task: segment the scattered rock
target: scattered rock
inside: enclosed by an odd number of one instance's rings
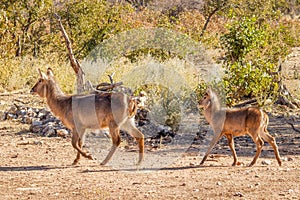
[[[233,195],[239,197],[244,197],[244,196],[241,192],[237,192]]]
[[[62,137],[67,137],[69,133],[66,129],[60,129],[56,130],[56,132],[57,136]]]
[[[287,192],[290,194],[294,192],[294,190],[293,189],[289,189]]]
[[[5,119],[10,120],[18,118],[17,117],[17,115],[10,113],[8,113],[5,118]]]
[[[36,145],[43,145],[43,141],[34,141],[33,144]]]
[[[50,137],[54,137],[58,136],[61,137],[65,137],[69,134],[69,130],[65,127],[63,125],[59,119],[52,115],[52,113],[44,108],[38,109],[40,108],[22,107],[24,106],[13,105],[8,111],[4,113],[3,119],[6,120],[18,121],[25,124],[30,124],[30,126],[29,130],[34,133],[36,133],[42,136]]]
[[[33,118],[28,116],[24,116],[22,120],[22,123],[28,124],[32,124],[32,120]]]
[[[33,121],[32,124],[32,126],[41,126],[43,123],[44,122],[38,121]]]
[[[12,155],[11,158],[17,158],[18,156],[18,154],[14,154],[16,155]]]
[[[56,135],[56,133],[53,127],[51,126],[47,126],[43,131],[43,135],[47,137],[55,137]]]
[[[269,160],[263,160],[262,163],[264,165],[270,165],[272,162]]]
[[[288,156],[287,161],[293,161],[295,160],[291,157],[289,157]]]

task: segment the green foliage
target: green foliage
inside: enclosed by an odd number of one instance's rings
[[[265,29],[267,33],[268,33],[264,39],[265,40],[267,44],[261,52],[256,51],[250,56],[260,55],[260,57],[267,61],[274,63],[278,63],[279,59],[284,59],[291,51],[291,47],[296,47],[300,45],[300,37],[299,39],[300,33],[296,30],[298,29],[300,24],[295,23],[297,24],[282,21],[278,23],[270,24],[265,25]]]
[[[278,18],[281,14],[281,13],[278,7],[283,6],[282,1],[274,0],[230,0],[227,4],[227,9],[225,13],[224,13],[227,17],[232,18],[238,18],[242,17],[251,18],[252,16],[256,16],[259,21],[263,21],[268,22],[268,21],[278,19]]]
[[[107,1],[103,0],[85,0],[83,1],[72,1],[65,4],[66,8],[58,12],[62,19],[70,38],[72,38],[74,49],[74,53],[76,57],[80,59],[85,57],[92,50],[103,41],[118,33],[128,29],[127,24],[123,19],[123,15],[129,14],[134,11],[131,6],[127,5],[127,6],[118,4],[110,5]]]
[[[226,75],[223,81],[225,91],[227,95],[227,104],[231,105],[235,103],[239,100],[245,97],[256,97],[260,105],[264,104],[265,100],[269,98],[273,100],[277,97],[278,83],[274,80],[276,77],[268,72],[276,70],[276,65],[268,62],[266,63],[261,61],[260,63],[250,63],[252,62],[243,63],[237,62],[231,63],[230,68],[226,71]]]
[[[145,91],[147,94],[147,104],[152,116],[151,119],[155,120],[157,123],[169,125],[174,129],[177,129],[182,119],[183,115],[196,109],[196,97],[192,96],[193,92],[193,88],[195,88],[197,83],[197,75],[190,63],[176,57],[163,61],[159,61],[149,55],[148,56],[140,59],[136,62],[129,62],[128,58],[117,59],[108,66],[105,70],[109,75],[113,72],[116,72],[114,76],[115,81],[122,81],[126,87],[128,87],[132,89],[135,95],[139,95],[140,91]],[[87,79],[95,81],[96,83],[107,81],[107,76],[101,76],[106,78],[104,79],[98,80],[92,76],[96,73],[91,69],[86,71],[86,75]],[[97,63],[97,66],[102,64]],[[100,66],[101,69],[104,66]]]
[[[221,37],[221,43],[225,51],[226,60],[224,64],[225,71],[224,84],[228,99],[226,103],[230,104],[234,103],[234,99],[238,100],[244,97],[248,97],[257,96],[271,90],[270,85],[271,87],[272,77],[267,73],[274,67],[269,63],[256,62],[251,61],[253,57],[250,58],[246,57],[250,52],[263,48],[265,44],[265,30],[260,27],[255,17],[250,18],[244,17],[239,20],[233,22],[232,24],[228,25],[228,32]]]
[[[158,84],[148,84],[138,88],[138,91],[141,90],[146,92],[148,98],[147,105],[150,110],[150,118],[160,124],[165,124],[173,128],[173,129],[177,129],[181,120],[183,99],[175,94],[171,89]]]
[[[297,20],[289,21],[282,18],[281,12],[290,14],[293,10],[297,11],[299,4],[299,0],[294,2],[296,7],[292,7],[294,1],[272,0],[220,0],[216,1],[204,0],[204,9],[187,9],[183,4],[178,7],[170,7],[166,10],[154,9],[143,4],[144,9],[136,9],[129,4],[119,3],[111,3],[105,0],[62,1],[57,4],[49,0],[39,1],[35,0],[15,1],[4,0],[0,2],[0,84],[2,88],[9,90],[22,88],[31,84],[37,67],[51,67],[61,71],[70,70],[71,75],[59,76],[65,91],[73,91],[74,74],[66,61],[67,57],[65,44],[53,14],[55,12],[60,15],[64,26],[72,42],[76,58],[80,60],[90,54],[99,45],[112,44],[107,51],[102,51],[103,57],[110,61],[126,59],[126,63],[118,64],[112,71],[127,71],[131,69],[129,66],[140,62],[147,55],[151,55],[160,64],[170,61],[187,59],[186,55],[197,56],[202,49],[194,48],[198,41],[210,48],[224,48],[226,60],[223,64],[225,70],[224,87],[227,93],[229,102],[233,103],[245,97],[276,98],[277,82],[276,68],[279,58],[283,59],[290,51],[292,46],[300,46],[300,24]],[[115,38],[136,29],[140,34],[130,38],[125,43]],[[212,17],[203,35],[202,30],[207,19],[216,8],[219,9]],[[153,86],[154,90],[160,90],[161,96],[168,98],[173,96],[162,90]],[[156,36],[151,38],[147,31],[140,30],[164,30],[160,32],[155,32]],[[194,80],[191,89],[199,82]],[[203,91],[203,85],[195,90]],[[185,74],[185,66],[179,65],[182,69]],[[166,105],[173,104],[166,99]],[[189,77],[198,76],[190,73]],[[179,69],[172,65],[172,69]]]
[[[53,2],[49,0],[44,0],[42,1],[38,0],[30,1],[32,0],[17,1],[13,1],[5,0],[0,2],[0,58],[30,55],[37,56],[41,53],[42,49],[45,45],[49,44],[50,41],[45,40],[44,36],[48,34],[49,27],[47,23],[49,13]]]
[[[225,70],[224,85],[227,95],[227,103],[232,104],[239,100],[244,98],[255,97],[258,99],[260,105],[263,105],[266,99],[276,100],[278,93],[278,77],[277,68],[279,60],[287,56],[293,46],[297,44],[297,37],[290,31],[290,27],[279,22],[273,24],[260,22],[254,17],[249,18],[243,17],[240,19],[236,20],[231,24],[228,25],[228,32],[221,36],[221,43],[225,52],[226,59],[223,66]]]
[[[226,59],[230,60],[230,62],[239,62],[243,60],[247,54],[253,50],[262,47],[265,43],[265,35],[266,35],[264,30],[259,28],[259,24],[257,23],[257,19],[254,17],[250,18],[244,17],[235,21],[228,26],[228,33],[224,34],[220,39],[221,40],[221,44],[225,50]]]

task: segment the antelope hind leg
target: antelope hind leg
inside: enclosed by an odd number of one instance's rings
[[[279,153],[278,148],[278,147],[276,143],[276,142],[275,138],[270,135],[268,131],[265,130],[262,134],[262,138],[267,142],[273,147],[275,156],[279,165],[280,167],[282,163]]]
[[[144,137],[143,133],[138,130],[135,126],[134,120],[133,118],[129,118],[122,126],[122,130],[127,131],[131,136],[135,138],[138,144],[139,148],[139,159],[137,163],[138,166],[143,160],[144,158]]]
[[[233,135],[229,134],[230,135],[226,135],[228,141],[228,145],[229,145],[231,152],[232,150],[232,156],[233,154],[234,161],[232,165],[232,166],[236,166],[238,164],[237,159],[238,161],[237,156],[235,149],[234,140]]]
[[[112,140],[113,143],[111,148],[110,151],[106,157],[102,162],[101,165],[103,165],[107,164],[107,163],[111,158],[120,144],[121,143],[121,139],[119,134],[119,130],[118,128],[114,128],[110,127],[109,129]]]
[[[260,136],[255,137],[257,138],[252,137],[252,138],[255,143],[257,147],[256,153],[252,161],[248,166],[250,167],[254,165],[256,162],[262,150],[262,147],[264,143],[262,139],[261,140]]]

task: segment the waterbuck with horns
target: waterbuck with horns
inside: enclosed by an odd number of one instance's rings
[[[78,152],[73,164],[77,164],[81,155],[89,159],[93,159],[92,155],[82,150],[85,131],[87,129],[99,129],[108,128],[113,143],[109,153],[100,165],[104,165],[109,161],[119,145],[121,141],[120,136],[120,129],[126,131],[137,140],[139,148],[139,157],[138,164],[143,160],[144,148],[144,136],[136,127],[134,121],[134,117],[136,110],[136,106],[135,101],[131,99],[126,95],[122,93],[100,93],[84,95],[65,95],[61,90],[58,84],[56,82],[52,70],[48,68],[46,75],[39,70],[40,77],[37,82],[31,90],[31,94],[37,94],[41,97],[46,99],[49,107],[55,116],[56,116],[62,121],[65,126],[71,130],[72,136],[72,145]]]
[[[263,111],[257,108],[253,107],[246,107],[238,109],[229,109],[221,108],[217,95],[209,88],[199,103],[199,107],[203,107],[203,113],[206,119],[209,123],[213,130],[215,134],[206,153],[203,158],[200,164],[201,165],[204,163],[213,148],[218,141],[222,136],[226,136],[230,148],[232,152],[234,161],[232,165],[234,166],[240,164],[237,159],[237,157],[234,145],[234,136],[249,135],[253,140],[257,146],[257,150],[255,155],[252,161],[248,166],[253,166],[256,162],[262,150],[263,145],[265,140],[273,147],[276,159],[277,159],[279,166],[281,166],[281,161],[277,145],[275,141],[274,137],[271,136],[267,130],[269,119],[267,114]]]

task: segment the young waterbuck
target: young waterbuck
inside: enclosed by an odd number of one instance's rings
[[[234,161],[232,165],[234,166],[239,164],[234,146],[234,136],[249,135],[253,140],[257,146],[257,150],[255,155],[252,161],[248,166],[253,166],[256,162],[260,154],[265,140],[273,147],[276,158],[278,162],[279,166],[281,166],[281,161],[277,145],[274,138],[271,136],[267,130],[269,119],[267,114],[263,111],[257,108],[253,107],[249,107],[237,109],[226,109],[220,107],[220,103],[216,94],[209,88],[199,103],[199,107],[202,107],[204,116],[211,126],[215,134],[206,153],[203,158],[200,164],[201,165],[204,163],[213,148],[218,141],[222,136],[226,136],[228,143],[233,155]]]
[[[107,156],[101,164],[104,165],[109,161],[119,145],[121,141],[119,133],[120,129],[126,131],[138,141],[139,151],[139,157],[138,164],[143,160],[144,146],[144,135],[135,127],[134,118],[136,107],[135,101],[130,99],[129,97],[122,93],[100,93],[84,95],[65,95],[61,90],[55,80],[52,70],[49,68],[47,71],[47,75],[43,73],[39,70],[40,77],[37,82],[31,90],[31,94],[37,94],[41,97],[46,99],[48,105],[53,113],[62,121],[65,126],[71,130],[72,134],[72,145],[78,152],[73,164],[77,164],[81,155],[89,159],[93,159],[92,155],[82,150],[84,139],[85,129],[99,129],[108,128],[113,144]]]

